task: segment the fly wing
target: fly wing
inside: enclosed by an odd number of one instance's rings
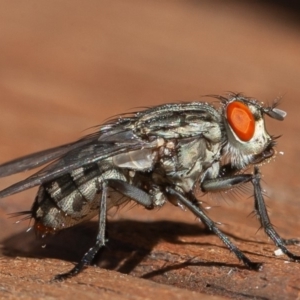
[[[85,143],[78,143],[68,147],[68,145],[55,148],[36,153],[11,162],[4,165],[4,169],[10,170],[6,173],[11,174],[28,169],[28,166],[32,168],[50,161],[59,157],[60,155],[60,158],[31,176],[8,187],[0,192],[0,199],[25,190],[52,180],[69,172],[75,169],[113,156],[119,154],[144,148],[151,148],[156,147],[154,143],[143,141],[137,138],[126,141],[115,142],[105,141],[99,141],[98,137],[95,141],[94,139]],[[10,169],[17,165],[17,170],[16,172]],[[129,135],[124,132],[125,136]],[[26,165],[27,167],[21,167]]]
[[[30,170],[36,168],[54,160],[60,157],[70,151],[77,148],[85,145],[91,142],[87,139],[83,139],[73,143],[67,144],[37,152],[8,162],[0,165],[0,177],[4,177],[21,172]]]

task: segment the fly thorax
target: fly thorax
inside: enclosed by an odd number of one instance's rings
[[[232,166],[241,169],[251,163],[255,163],[255,158],[262,153],[272,142],[271,136],[267,133],[263,116],[263,107],[256,102],[251,101],[240,98],[234,98],[233,100],[229,100],[225,105],[223,114],[224,122],[227,138],[227,142],[223,149],[223,153],[226,163],[230,162]]]

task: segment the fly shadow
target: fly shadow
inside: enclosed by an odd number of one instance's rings
[[[182,222],[164,221],[145,222],[129,220],[123,220],[119,221],[108,221],[107,228],[108,241],[106,247],[100,250],[94,261],[95,264],[106,269],[116,270],[122,273],[128,274],[147,257],[149,256],[152,250],[159,242],[164,241],[168,243],[188,245],[192,244],[204,247],[218,247],[227,248],[224,246],[219,246],[214,243],[202,243],[200,238],[200,241],[186,242],[181,240],[182,237],[189,237],[209,235],[207,229],[203,228],[196,224],[191,224]],[[8,238],[1,242],[2,246],[2,254],[11,257],[17,257],[54,258],[74,262],[78,262],[89,248],[93,246],[97,233],[98,223],[95,221],[91,221],[84,224],[78,225],[44,238],[37,239],[34,232],[22,232]],[[175,264],[170,268],[176,269],[191,265],[217,266],[224,265],[231,267],[244,268],[238,261],[235,265],[211,261],[212,262],[201,261],[201,251],[199,251],[199,255],[195,261],[195,257],[189,257],[188,254],[183,255],[187,262]],[[168,253],[160,253],[156,255],[162,260],[168,261]],[[147,278],[151,277],[152,272],[143,276]],[[243,240],[241,238],[228,234],[236,239]]]

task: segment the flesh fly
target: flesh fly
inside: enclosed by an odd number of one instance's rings
[[[28,170],[47,164],[41,171],[1,191],[2,198],[39,185],[39,190],[29,213],[34,222],[35,229],[43,234],[54,233],[90,219],[96,215],[99,215],[99,228],[94,246],[88,250],[72,270],[64,274],[57,275],[56,279],[60,280],[78,274],[85,266],[89,265],[97,253],[106,243],[105,231],[107,210],[131,200],[149,209],[162,206],[168,201],[177,206],[184,206],[200,219],[248,268],[257,270],[261,269],[261,264],[252,261],[241,252],[208,216],[196,195],[196,191],[200,189],[203,193],[225,191],[250,182],[254,189],[254,209],[263,229],[281,251],[293,261],[300,261],[300,256],[296,256],[287,249],[286,245],[291,244],[296,240],[286,240],[280,237],[271,224],[266,208],[260,183],[260,174],[258,165],[270,159],[274,154],[275,138],[266,132],[264,115],[282,121],[287,114],[275,106],[266,106],[256,100],[239,94],[231,94],[227,97],[213,96],[219,100],[218,107],[205,102],[196,102],[161,105],[114,119],[100,126],[98,131],[75,142],[36,153],[2,164],[0,170],[1,177]],[[245,170],[253,165],[253,172],[247,174]]]

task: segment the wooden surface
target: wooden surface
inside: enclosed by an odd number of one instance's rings
[[[262,168],[266,198],[271,219],[279,233],[287,238],[300,236],[300,185],[299,181],[300,163],[299,117],[300,39],[299,26],[295,12],[289,12],[278,6],[251,4],[245,1],[76,1],[27,1],[23,3],[10,1],[0,3],[0,161],[4,162],[22,155],[72,141],[89,132],[82,130],[101,123],[107,118],[133,109],[167,102],[196,100],[207,94],[223,94],[227,91],[241,92],[267,102],[284,95],[281,107],[289,113],[284,123],[266,119],[268,130],[273,135],[283,135],[278,141],[277,152],[284,152]],[[212,218],[223,223],[221,228],[252,260],[265,263],[261,273],[246,270],[215,236],[207,234],[191,214],[169,205],[157,211],[147,211],[141,208],[128,206],[118,211],[110,211],[108,230],[110,241],[98,262],[99,268],[90,267],[77,277],[62,283],[50,282],[54,275],[69,270],[94,241],[97,227],[96,220],[44,240],[37,240],[33,232],[26,233],[28,221],[13,224],[19,219],[11,218],[6,214],[29,209],[36,194],[35,189],[0,200],[1,249],[0,270],[0,296],[6,299],[27,298],[51,299],[55,298],[124,299],[227,299],[300,299],[300,265],[273,255],[276,248],[259,229],[258,221],[249,215],[254,207],[250,185],[247,192],[214,195],[204,200],[213,208],[208,212]],[[1,189],[30,174],[19,174],[0,180]],[[300,254],[300,247],[290,246],[291,251]]]

